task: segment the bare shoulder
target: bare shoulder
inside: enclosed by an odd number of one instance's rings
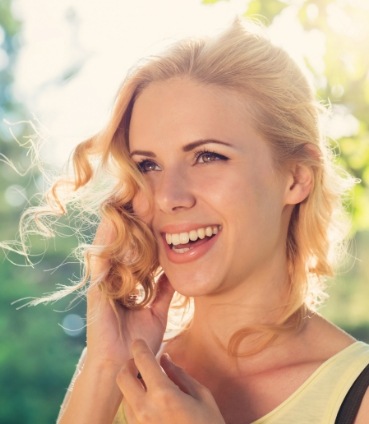
[[[368,423],[369,411],[369,388],[368,388],[361,404],[357,417],[355,421],[355,424],[366,424]]]
[[[319,353],[320,354],[327,359],[350,345],[356,341],[353,337],[317,313],[311,320],[306,336],[309,340],[308,346],[311,346],[313,354]]]

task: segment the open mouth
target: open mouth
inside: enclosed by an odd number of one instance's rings
[[[210,239],[216,235],[220,230],[219,224],[214,226],[208,226],[189,231],[190,232],[172,233],[165,233],[165,238],[166,242],[172,251],[180,254],[185,253],[192,249],[205,243]]]

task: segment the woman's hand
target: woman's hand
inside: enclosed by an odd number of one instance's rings
[[[117,383],[123,394],[125,413],[129,424],[194,424],[224,424],[225,422],[210,391],[191,377],[182,369],[173,363],[167,354],[161,356],[161,368],[157,362],[154,355],[147,345],[143,340],[135,340],[132,345],[133,358],[124,365],[117,377]],[[136,377],[139,370],[142,380]]]
[[[101,365],[113,366],[118,370],[131,356],[130,348],[132,341],[138,338],[145,340],[152,351],[157,352],[161,345],[167,321],[168,308],[174,292],[165,275],[163,275],[158,282],[157,295],[151,306],[140,310],[131,310],[106,298],[96,284],[92,284],[88,291],[87,300],[87,349],[86,362]],[[113,228],[108,222],[102,222],[98,228],[95,239],[94,244],[99,245],[107,244],[116,236]],[[106,274],[109,269],[109,260],[96,257],[92,257],[91,264],[91,280],[95,281],[100,276]]]

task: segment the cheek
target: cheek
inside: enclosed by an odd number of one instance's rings
[[[150,224],[152,220],[153,216],[152,210],[151,203],[147,196],[143,192],[139,192],[134,198],[132,202],[133,210],[135,214],[147,224]]]
[[[223,201],[224,210],[228,210],[234,217],[234,221],[235,225],[240,226],[245,225],[254,227],[249,230],[253,232],[258,225],[265,225],[269,224],[273,225],[273,220],[281,213],[282,207],[280,189],[276,186],[274,178],[270,175],[265,176],[262,172],[253,174],[238,172],[238,178],[233,180],[231,184],[223,190],[224,194]]]

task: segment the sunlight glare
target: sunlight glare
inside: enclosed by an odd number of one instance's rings
[[[66,160],[72,147],[78,142],[90,136],[102,127],[107,118],[117,90],[129,68],[140,58],[147,55],[174,39],[188,35],[209,33],[230,23],[236,15],[244,10],[245,4],[244,0],[236,0],[208,6],[201,4],[201,0],[174,1],[168,0],[126,2],[119,0],[108,0],[104,2],[77,0],[60,0],[53,2],[46,0],[16,0],[15,8],[19,17],[23,22],[23,47],[19,55],[15,78],[16,82],[15,93],[47,130],[50,148],[45,150],[46,160],[59,164]]]
[[[27,106],[31,116],[35,116],[46,130],[48,139],[43,155],[47,161],[59,165],[65,162],[74,146],[79,142],[91,136],[99,130],[107,120],[117,91],[129,68],[141,58],[156,51],[174,40],[187,35],[207,34],[228,25],[246,10],[247,0],[220,1],[212,5],[203,5],[200,0],[175,1],[171,0],[137,0],[133,2],[118,0],[108,0],[104,2],[79,0],[60,0],[53,2],[46,0],[14,0],[18,17],[23,21],[22,48],[17,62],[15,95]],[[272,39],[287,50],[306,72],[310,79],[312,74],[307,70],[306,61],[322,78],[314,81],[315,86],[322,87],[326,84],[324,57],[327,48],[325,35],[317,29],[304,30],[297,16],[301,1],[292,1],[274,20],[269,29]],[[333,5],[329,10],[332,25],[346,28],[350,18],[338,14]],[[307,10],[307,17],[313,22],[318,16],[319,8],[311,3]],[[349,0],[336,0],[344,3]]]

